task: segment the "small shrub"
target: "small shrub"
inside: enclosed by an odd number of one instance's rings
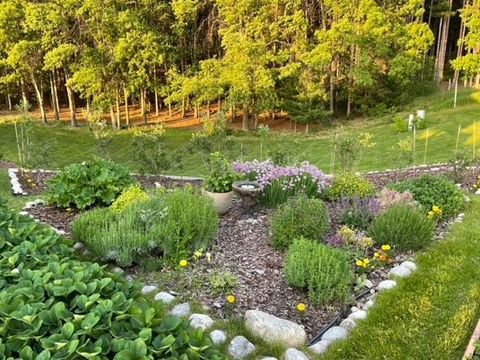
[[[289,199],[288,202],[280,206],[275,212],[272,218],[271,223],[272,243],[274,247],[284,249],[288,248],[295,238],[302,237],[314,240],[321,240],[329,230],[329,220],[327,210],[323,202],[318,199],[310,199],[303,196]]]
[[[402,204],[414,208],[418,208],[418,203],[414,199],[412,194],[407,191],[403,192],[399,192],[387,188],[383,188],[377,196],[377,199],[381,212],[384,212],[394,205],[398,204]]]
[[[446,218],[452,217],[460,212],[464,204],[464,194],[455,184],[446,178],[442,177],[427,175],[421,177],[416,179],[398,183],[391,186],[394,190],[402,192],[408,191],[412,193],[413,197],[422,207],[426,214],[434,206],[438,206],[442,211],[443,217]]]
[[[162,254],[166,261],[175,262],[182,258],[188,257],[190,253],[200,248],[205,249],[209,246],[218,227],[218,216],[212,204],[211,200],[198,194],[191,187],[186,189],[160,193],[149,200],[131,205],[120,212],[110,209],[96,209],[83,214],[74,221],[72,228],[74,238],[85,243],[94,253],[104,259],[113,260],[123,267],[139,261],[142,255],[155,251]]]
[[[355,199],[347,200],[343,210],[340,216],[340,220],[341,224],[347,225],[354,228],[361,230],[366,230],[376,215],[378,215],[380,211],[380,205],[378,201],[374,198],[369,198],[367,199]]]
[[[400,116],[398,116],[394,118],[392,126],[394,133],[397,134],[403,133],[408,131],[408,121],[406,120],[402,117]]]
[[[372,196],[374,194],[375,190],[373,183],[361,176],[347,172],[345,172],[334,176],[330,188],[327,189],[326,193],[327,197],[331,200],[336,200],[342,198],[364,198]]]
[[[235,174],[234,174],[229,161],[218,152],[210,154],[208,161],[208,168],[209,174],[205,181],[205,189],[208,191],[218,193],[226,193],[232,191],[232,186],[235,179]]]
[[[354,277],[348,254],[347,252],[337,249],[302,238],[295,240],[289,249],[286,262],[285,269],[284,269],[287,281],[290,285],[308,289],[310,300],[316,305],[322,305],[336,301],[340,302],[347,301],[350,297],[350,290],[354,281]]]
[[[149,199],[149,195],[138,185],[132,185],[123,190],[119,197],[115,200],[111,206],[111,210],[118,212],[123,210],[135,203],[147,201]]]
[[[124,188],[130,185],[133,181],[127,168],[109,161],[100,159],[78,164],[72,164],[67,166],[57,175],[50,180],[48,184],[48,201],[64,208],[75,207],[79,209],[84,209],[95,206],[110,206]]]
[[[418,250],[429,244],[433,240],[434,222],[427,218],[427,216],[420,211],[404,205],[399,204],[392,207],[373,221],[368,233],[374,239],[377,244],[391,244],[402,250]]]
[[[326,243],[331,246],[336,247],[347,247],[351,249],[354,253],[358,253],[359,251],[363,253],[369,249],[375,244],[372,238],[367,236],[364,231],[359,231],[351,228],[351,227],[344,225],[337,230],[336,233],[328,237]]]

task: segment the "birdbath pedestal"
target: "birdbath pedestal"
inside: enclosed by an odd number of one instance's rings
[[[239,196],[242,202],[242,206],[246,208],[252,208],[256,203],[258,198],[263,190],[262,186],[256,182],[252,181],[238,181],[233,183],[233,189],[235,193]]]

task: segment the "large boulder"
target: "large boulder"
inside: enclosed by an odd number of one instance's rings
[[[262,339],[268,343],[279,343],[287,347],[296,347],[305,344],[307,337],[305,330],[299,325],[293,322],[279,318],[261,311],[255,310],[248,310],[245,314],[245,326],[252,334]]]

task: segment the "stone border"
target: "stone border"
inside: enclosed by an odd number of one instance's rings
[[[27,195],[27,194],[23,189],[19,181],[17,174],[20,170],[17,168],[8,168],[7,172],[9,177],[12,191],[13,195]]]

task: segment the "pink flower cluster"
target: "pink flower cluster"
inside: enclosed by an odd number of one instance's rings
[[[232,165],[235,172],[243,174],[257,182],[264,187],[267,187],[280,180],[282,183],[284,190],[291,188],[293,188],[299,184],[309,180],[317,185],[317,192],[320,192],[329,184],[330,178],[315,166],[305,162],[297,166],[277,166],[269,160],[261,162],[254,160],[255,161],[242,163],[236,162]]]

